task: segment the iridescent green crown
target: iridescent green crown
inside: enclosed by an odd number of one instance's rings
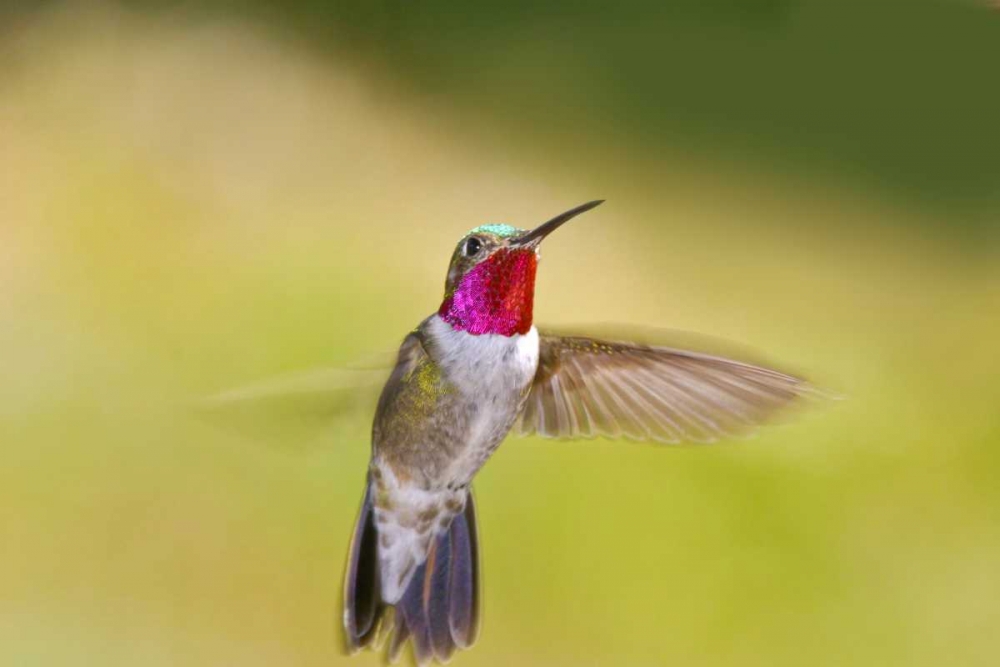
[[[502,238],[506,238],[516,236],[523,231],[510,225],[497,223],[492,223],[479,226],[471,230],[467,235],[482,233],[491,234]]]

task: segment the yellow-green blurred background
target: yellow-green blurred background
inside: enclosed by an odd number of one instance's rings
[[[624,443],[508,441],[477,479],[485,576],[485,626],[479,645],[454,659],[461,665],[993,665],[1000,659],[1000,338],[1000,12],[974,0],[849,3],[785,0],[473,4],[457,2],[132,2],[4,4],[0,18],[0,665],[346,665],[339,628],[340,577],[369,449],[367,402],[344,418],[261,415],[251,428],[229,428],[189,409],[194,398],[288,372],[340,364],[394,347],[413,325],[437,307],[452,244],[471,226],[496,220],[527,227],[589,198],[609,201],[552,236],[539,275],[536,320],[543,323],[620,322],[704,332],[751,346],[849,397],[744,441],[705,448],[661,448]],[[378,665],[371,653],[350,664]]]

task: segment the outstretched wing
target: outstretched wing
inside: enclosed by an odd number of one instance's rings
[[[517,428],[522,435],[534,433],[548,437],[622,437],[667,443],[707,442],[748,432],[782,408],[803,396],[817,391],[799,377],[747,363],[709,355],[656,346],[608,341],[584,337],[541,335],[539,367]]]

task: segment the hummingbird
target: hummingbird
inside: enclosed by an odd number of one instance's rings
[[[481,577],[476,512],[471,488],[475,476],[509,433],[557,438],[617,437],[666,443],[705,442],[744,432],[813,389],[803,378],[744,362],[669,347],[539,331],[533,323],[533,300],[540,245],[555,229],[604,202],[600,199],[573,208],[530,230],[495,223],[476,227],[460,239],[452,254],[440,307],[406,336],[377,403],[372,430],[371,455],[362,502],[350,546],[344,586],[343,621],[349,650],[381,649],[388,640],[388,660],[395,662],[408,642],[419,665],[448,661],[457,650],[472,647],[480,631]]]

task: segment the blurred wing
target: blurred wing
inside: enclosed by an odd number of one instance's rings
[[[225,391],[197,400],[192,407],[196,415],[208,422],[242,434],[256,440],[287,447],[290,443],[297,447],[305,443],[317,441],[319,436],[340,421],[360,417],[363,412],[370,412],[394,362],[394,357],[382,356],[345,367],[320,368],[293,373]]]
[[[622,437],[667,443],[710,442],[725,437],[747,433],[796,399],[816,391],[801,378],[747,363],[709,355],[650,345],[606,341],[584,337],[541,335],[539,367],[518,426],[521,434],[535,433],[547,437]]]
[[[312,397],[325,397],[328,408],[341,404],[339,399],[349,397],[356,390],[371,386],[375,386],[385,379],[387,373],[373,370],[356,370],[332,367],[315,369],[299,372],[220,392],[200,400],[198,406],[205,409],[224,409],[230,406],[262,402],[303,399],[308,400]]]

